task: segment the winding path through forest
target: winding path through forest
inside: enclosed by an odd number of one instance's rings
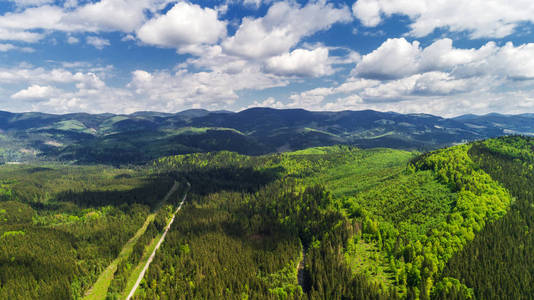
[[[177,213],[181,210],[182,206],[186,199],[188,192],[189,191],[186,191],[182,200],[177,208],[174,213],[170,221],[167,225],[163,234],[157,244],[152,253],[148,259],[136,282],[126,299],[128,300],[132,298],[150,265],[155,256],[156,252],[159,248],[163,242],[174,220]],[[187,185],[190,187],[190,183],[188,181]]]

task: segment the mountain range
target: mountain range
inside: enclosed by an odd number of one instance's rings
[[[110,163],[115,164],[144,163],[161,156],[187,153],[226,150],[255,155],[337,144],[348,144],[363,148],[384,147],[425,151],[466,142],[511,134],[534,135],[534,114],[504,115],[495,113],[484,115],[463,115],[452,119],[426,114],[405,114],[367,110],[361,111],[320,112],[295,109],[252,108],[238,112],[193,109],[175,113],[153,112],[148,111],[129,114],[98,114],[76,113],[58,115],[32,112],[28,113],[0,112],[0,162],[7,163],[41,160],[55,160],[79,163]]]

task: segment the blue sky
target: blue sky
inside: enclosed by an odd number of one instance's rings
[[[415,0],[299,1],[226,0],[192,1],[144,0],[0,0],[0,110],[14,111],[125,113],[144,110],[172,112],[193,108],[240,110],[255,106],[317,110],[354,110],[369,109],[407,113],[428,113],[445,116],[454,116],[467,113],[534,113],[534,3],[529,0],[504,1],[500,0],[451,0],[445,1]]]

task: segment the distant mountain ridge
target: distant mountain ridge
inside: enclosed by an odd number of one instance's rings
[[[58,160],[89,163],[143,163],[160,156],[196,152],[227,150],[247,154],[260,154],[301,149],[309,147],[339,144],[349,144],[364,148],[375,147],[386,147],[406,149],[429,150],[464,142],[511,134],[534,135],[534,114],[508,115],[495,114],[481,115],[465,115],[452,118],[444,118],[427,114],[405,114],[367,110],[360,111],[318,112],[301,109],[275,109],[258,107],[237,112],[194,109],[173,113],[144,111],[131,114],[99,114],[73,113],[61,115],[41,113],[13,113],[0,111],[0,162],[35,160]]]

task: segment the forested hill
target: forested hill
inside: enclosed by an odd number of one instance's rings
[[[534,292],[534,138],[510,136],[449,147],[423,154],[388,148],[363,149],[341,145],[257,156],[250,156],[226,151],[169,156],[157,159],[146,165],[122,167],[69,165],[49,163],[0,166],[0,299],[89,299],[125,299],[186,191],[187,198],[137,290],[134,299],[173,299],[174,295],[188,299],[533,299]]]
[[[253,108],[236,113],[224,111],[189,110],[173,114],[157,112],[139,112],[128,115],[75,113],[62,115],[38,113],[18,113],[0,112],[0,162],[14,162],[34,160],[51,160],[72,161],[80,163],[111,163],[116,164],[143,163],[162,156],[189,153],[226,150],[253,155],[302,149],[310,147],[343,144],[355,145],[361,148],[386,147],[402,149],[431,150],[464,142],[511,134],[534,135],[534,116],[526,114],[513,116],[494,114],[483,116],[467,115],[451,119],[423,114],[404,114],[370,111],[314,112],[298,109],[281,110],[265,108]]]

